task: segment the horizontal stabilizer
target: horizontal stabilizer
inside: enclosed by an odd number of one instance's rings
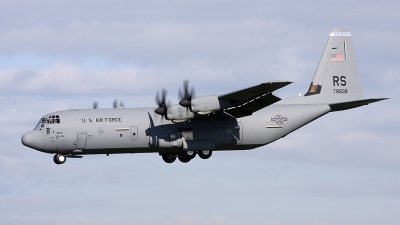
[[[338,111],[340,111],[354,108],[370,104],[371,103],[377,102],[379,101],[389,99],[387,98],[374,98],[372,99],[368,99],[353,101],[345,102],[330,104],[331,112]]]

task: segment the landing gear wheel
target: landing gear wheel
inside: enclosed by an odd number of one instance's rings
[[[170,153],[163,153],[162,156],[163,160],[167,163],[172,163],[176,160],[176,156]]]
[[[205,159],[207,159],[211,157],[212,153],[212,151],[210,150],[200,150],[202,151],[198,151],[197,154],[198,154],[200,158]]]
[[[183,151],[183,157],[188,159],[190,160],[194,158],[195,158],[196,154],[196,152],[194,151]]]
[[[53,160],[55,163],[59,165],[60,164],[62,164],[66,162],[66,156],[62,154],[56,154],[55,156],[54,154]]]
[[[188,158],[187,158],[183,156],[182,156],[180,157],[179,158],[179,159],[182,163],[186,163],[190,161],[192,159]]]

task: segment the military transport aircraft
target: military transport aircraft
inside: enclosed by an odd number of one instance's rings
[[[330,112],[346,110],[386,99],[382,98],[364,99],[358,73],[353,46],[350,33],[347,29],[336,28],[331,32],[321,59],[307,93],[303,96],[299,96],[283,100],[273,94],[274,91],[290,84],[290,81],[280,81],[268,82],[225,94],[195,97],[193,92],[186,80],[180,93],[181,99],[180,104],[168,105],[166,101],[166,92],[163,88],[161,93],[156,95],[157,108],[130,108],[116,107],[108,109],[77,109],[61,111],[48,114],[42,117],[34,129],[24,134],[21,141],[26,146],[46,153],[55,154],[53,159],[56,164],[65,164],[66,157],[80,158],[84,155],[95,154],[144,153],[152,152],[160,154],[165,162],[172,163],[178,158],[181,162],[187,163],[197,155],[203,159],[207,159],[211,156],[213,151],[253,149],[270,143],[288,134]]]

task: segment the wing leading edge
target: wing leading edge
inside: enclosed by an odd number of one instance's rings
[[[251,115],[255,112],[261,109],[277,102],[281,100],[281,99],[272,93],[277,90],[292,83],[293,82],[287,81],[277,81],[271,82],[264,83],[254,86],[237,91],[222,95],[217,97],[221,100],[228,100],[230,103],[229,107],[224,111],[235,117],[238,118]]]

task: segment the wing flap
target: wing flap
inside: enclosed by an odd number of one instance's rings
[[[264,83],[247,88],[241,90],[218,96],[218,98],[222,100],[226,100],[230,102],[229,107],[226,109],[224,111],[237,118],[248,116],[257,111],[272,104],[281,100],[282,99],[271,93],[293,82],[287,81],[275,81],[271,82]]]
[[[269,94],[265,94],[262,96],[257,97],[249,101],[247,101],[241,105],[237,105],[236,107],[226,109],[225,112],[237,118],[252,115],[252,113],[257,111],[272,104],[281,100],[280,98],[271,93],[267,93]]]

